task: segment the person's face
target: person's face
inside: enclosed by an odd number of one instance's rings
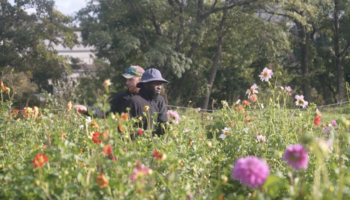
[[[134,91],[136,87],[136,85],[139,81],[140,83],[140,78],[136,76],[132,78],[126,80],[126,85],[129,91]]]
[[[150,82],[146,84],[145,85],[146,89],[147,89],[155,95],[159,95],[161,93],[162,87],[163,82],[157,81],[154,81]]]

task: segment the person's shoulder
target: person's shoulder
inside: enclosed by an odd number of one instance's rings
[[[158,95],[156,99],[157,101],[161,102],[165,102],[164,97],[160,95]]]

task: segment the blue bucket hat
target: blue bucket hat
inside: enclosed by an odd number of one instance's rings
[[[168,83],[168,81],[162,78],[160,71],[154,68],[150,68],[145,71],[142,76],[142,80],[138,83],[137,83],[136,87],[141,88],[143,84],[143,83],[154,82],[152,81],[157,81],[165,83]]]

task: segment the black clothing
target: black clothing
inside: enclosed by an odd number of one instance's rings
[[[150,128],[153,128],[153,133],[160,135],[164,134],[164,129],[159,126],[161,125],[155,126],[153,126],[153,122],[157,123],[157,122],[165,124],[168,120],[167,115],[167,110],[165,102],[163,97],[159,95],[154,96],[147,90],[143,88],[139,89],[139,93],[128,99],[123,106],[122,112],[127,112],[126,108],[130,108],[129,113],[130,118],[136,117],[140,117],[141,115],[143,122],[143,128],[144,130],[148,129],[147,119],[148,118],[152,120],[148,120],[150,124]],[[145,106],[149,106],[149,110],[145,111],[144,108]],[[156,118],[153,119],[153,116],[156,112],[157,114]],[[143,115],[144,111],[147,115],[147,118],[144,115]],[[137,125],[140,127],[141,125],[142,124]],[[150,116],[151,118],[148,117]]]
[[[109,103],[111,107],[110,111],[106,112],[106,116],[111,112],[121,114],[123,106],[123,105],[127,100],[133,96],[135,95],[133,94],[132,94],[127,90],[126,92],[122,92],[111,96]],[[87,115],[89,115],[88,112],[90,111],[94,111],[93,117],[96,118],[103,118],[104,116],[102,109],[99,107],[86,106],[88,110]]]

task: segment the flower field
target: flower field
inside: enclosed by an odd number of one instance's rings
[[[350,199],[349,146],[349,115],[345,115],[331,121],[322,121],[322,114],[317,110],[315,105],[305,101],[302,95],[292,96],[291,87],[270,86],[271,98],[270,102],[258,102],[258,85],[254,84],[247,92],[247,98],[232,105],[222,100],[222,109],[212,113],[201,113],[200,109],[194,109],[181,112],[169,111],[170,123],[165,126],[166,134],[160,137],[151,137],[151,131],[138,129],[132,126],[139,119],[129,119],[127,114],[120,116],[110,115],[103,119],[90,119],[86,116],[76,114],[70,101],[61,112],[49,105],[45,108],[29,107],[20,112],[11,106],[11,101],[3,101],[0,112],[2,120],[0,131],[0,199],[220,199]],[[261,75],[262,83],[271,85],[269,81],[273,73],[265,68]],[[296,106],[307,109],[287,109],[284,103],[294,97]],[[1,92],[2,97],[12,94],[9,88]],[[135,133],[141,135],[135,139],[131,139]]]

